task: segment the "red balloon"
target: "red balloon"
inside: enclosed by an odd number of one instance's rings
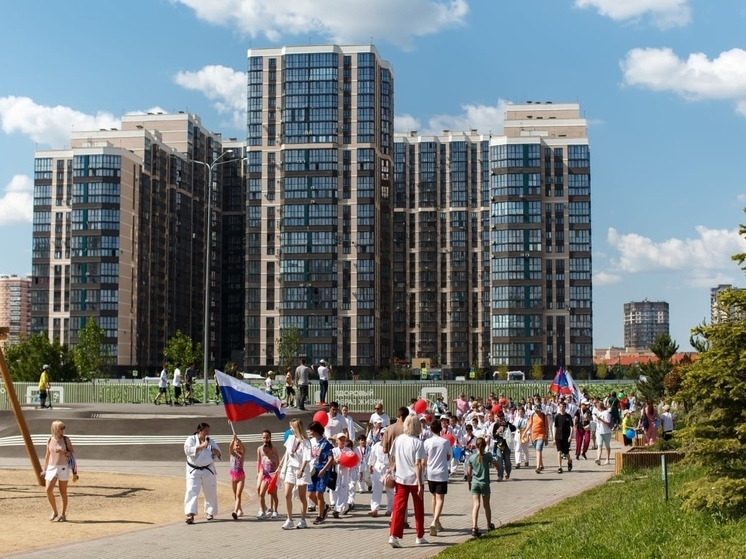
[[[447,440],[450,443],[451,447],[455,447],[456,441],[455,436],[450,433],[447,433],[443,435],[443,438]]]
[[[314,413],[313,420],[318,422],[319,423],[325,428],[327,424],[329,419],[328,413],[322,410],[318,410],[315,414]]]
[[[359,462],[359,457],[355,451],[351,450],[347,450],[341,453],[339,460],[340,465],[348,468],[352,468],[356,466]]]
[[[425,412],[427,410],[428,406],[428,405],[427,401],[423,399],[420,399],[416,401],[414,405],[414,409],[417,414],[421,414]]]
[[[502,409],[502,408],[500,405],[496,404],[492,407],[492,412],[495,414],[499,413]]]
[[[432,415],[428,414],[426,414],[425,417],[426,421],[428,424],[432,422]]]

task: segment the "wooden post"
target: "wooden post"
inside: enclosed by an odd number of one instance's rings
[[[27,453],[31,462],[32,468],[40,486],[45,486],[45,481],[41,473],[41,466],[37,455],[23,414],[17,396],[4,356],[2,349],[0,347],[0,371],[15,418],[24,441]],[[0,341],[8,339],[9,327],[0,327]]]

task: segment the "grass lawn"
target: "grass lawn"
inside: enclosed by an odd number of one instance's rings
[[[463,559],[496,556],[519,559],[562,558],[584,559],[628,558],[645,559],[651,558],[706,559],[742,557],[746,551],[746,517],[734,522],[721,522],[707,514],[682,511],[677,493],[686,482],[702,479],[702,471],[691,467],[669,466],[669,502],[665,502],[664,486],[659,469],[639,470],[614,477],[607,483],[515,523],[503,526],[478,538],[446,550],[438,555],[438,559]],[[493,514],[497,505],[493,497]]]

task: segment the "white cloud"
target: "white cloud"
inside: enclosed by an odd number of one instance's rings
[[[746,194],[740,193],[742,194],[738,194],[736,198],[738,203],[746,203]]]
[[[4,194],[0,197],[0,226],[10,225],[22,223],[31,223],[33,214],[33,181],[29,176],[23,175],[15,175],[7,185],[4,190]]]
[[[467,104],[462,105],[463,113],[455,115],[439,114],[429,118],[427,124],[423,126],[417,118],[407,114],[395,117],[395,131],[400,132],[408,132],[416,130],[422,135],[441,135],[443,130],[462,131],[467,132],[472,129],[477,129],[481,135],[491,133],[497,135],[502,135],[506,109],[508,101],[500,98],[495,105]]]
[[[623,81],[627,85],[644,87],[656,91],[671,91],[689,100],[724,99],[736,100],[738,112],[746,117],[746,51],[738,47],[724,52],[711,60],[703,53],[693,53],[685,60],[681,59],[669,48],[638,48],[629,51],[620,64],[623,74]]]
[[[177,73],[174,79],[177,84],[187,89],[195,90],[200,92],[213,102],[213,106],[219,113],[231,115],[231,125],[240,128],[244,128],[246,124],[246,105],[247,83],[246,74],[221,65],[208,65],[197,71],[184,71]]]
[[[110,113],[100,111],[94,115],[87,114],[64,106],[58,105],[53,107],[36,104],[30,97],[0,96],[0,119],[3,131],[9,134],[18,132],[28,136],[35,142],[57,148],[69,144],[70,134],[73,130],[97,130],[101,128],[107,128],[119,127],[120,121]]]
[[[214,24],[235,26],[238,30],[252,37],[263,36],[276,43],[286,36],[306,36],[310,34],[318,34],[339,44],[377,42],[383,40],[405,48],[410,48],[413,38],[437,33],[446,28],[463,25],[468,11],[467,0],[364,0],[209,0],[174,0],[194,10],[198,18]]]
[[[417,131],[421,129],[421,124],[419,120],[413,116],[408,114],[401,115],[396,115],[394,121],[395,131],[405,133],[412,131]]]
[[[615,228],[608,228],[607,242],[620,253],[618,258],[611,258],[612,265],[616,271],[632,273],[667,271],[681,271],[690,283],[698,283],[721,275],[725,276],[730,272],[737,273],[737,268],[731,259],[732,254],[746,252],[746,239],[739,235],[738,230],[712,229],[702,226],[696,226],[697,237],[684,240],[673,238],[658,242],[637,234],[620,234]]]
[[[619,275],[607,272],[602,271],[593,274],[593,282],[594,286],[600,286],[611,285],[619,283],[622,281],[622,277]]]
[[[691,11],[688,0],[575,0],[575,6],[579,8],[595,8],[601,15],[606,16],[616,21],[630,21],[635,22],[641,20],[643,16],[650,16],[654,24],[663,29],[687,25],[691,20]]]

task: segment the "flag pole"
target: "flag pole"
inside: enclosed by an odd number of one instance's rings
[[[235,437],[236,434],[233,423],[232,421],[228,420],[229,425],[232,431],[232,433]]]

